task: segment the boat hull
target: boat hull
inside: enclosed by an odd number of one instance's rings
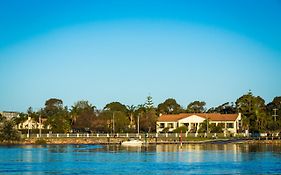
[[[142,146],[143,142],[138,140],[133,140],[131,141],[125,141],[120,144],[123,146]]]

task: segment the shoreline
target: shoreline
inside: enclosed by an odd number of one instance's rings
[[[37,141],[41,139],[35,138],[30,138],[28,139],[23,139],[22,141],[12,142],[4,142],[0,143],[0,145],[57,145],[84,144],[90,144],[111,145],[116,145],[121,143],[121,142],[127,140],[123,138],[68,138],[45,138],[40,141],[44,141],[43,142],[39,142]],[[281,145],[281,139],[279,140],[238,140],[236,141],[232,139],[208,139],[204,140],[188,140],[182,141],[183,145],[188,144],[268,144]],[[147,141],[141,140],[145,143],[149,145],[168,144],[181,144],[181,142],[178,140],[158,139],[160,140],[151,139],[147,139]]]

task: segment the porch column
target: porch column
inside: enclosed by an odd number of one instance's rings
[[[200,127],[200,123],[197,123],[196,130],[197,133]]]
[[[234,132],[237,133],[238,128],[238,124],[237,120],[233,122],[235,123],[233,124],[234,126]]]

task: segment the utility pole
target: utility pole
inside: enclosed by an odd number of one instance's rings
[[[139,135],[140,130],[139,123],[139,113],[138,115],[138,137]]]
[[[113,133],[115,133],[115,124],[114,120],[115,116],[115,112],[113,112],[113,125],[112,123],[113,127]]]
[[[209,123],[208,118],[207,119],[207,135],[209,132],[209,125],[208,127]]]
[[[276,123],[276,117],[278,117],[277,112],[278,109],[275,108],[273,109],[274,113],[273,118],[274,116],[274,120]]]
[[[41,139],[41,134],[42,124],[41,113],[39,116],[39,136]]]
[[[30,118],[28,114],[28,139],[30,136]]]
[[[209,120],[205,111],[206,124],[207,129],[206,127],[207,136],[208,136],[209,130],[209,125],[208,127],[209,123]]]

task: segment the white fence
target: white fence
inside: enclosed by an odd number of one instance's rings
[[[100,138],[98,137],[105,138],[111,137],[126,138],[132,138],[137,137],[145,138],[143,137],[154,138],[170,138],[189,137],[247,137],[247,135],[243,133],[228,135],[230,134],[218,133],[181,133],[183,134],[177,133],[140,133],[142,134],[134,133],[85,133],[65,133],[67,134],[61,133],[51,133],[47,134],[41,134],[41,136],[38,134],[23,134],[22,137],[25,138],[75,138]]]

